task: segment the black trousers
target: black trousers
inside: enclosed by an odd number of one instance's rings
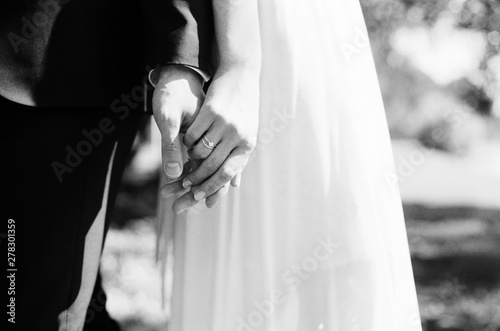
[[[113,203],[138,127],[145,115],[135,111],[117,114],[107,109],[71,108],[43,108],[24,106],[0,97],[0,112],[4,116],[2,138],[4,156],[2,164],[3,187],[6,194],[3,207],[4,223],[0,240],[3,251],[11,253],[4,269],[7,273],[7,308],[7,325],[14,330],[48,331],[58,330],[118,330],[117,324],[110,319],[105,309],[106,298],[97,269],[105,234],[109,226]]]

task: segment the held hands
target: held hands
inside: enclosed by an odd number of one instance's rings
[[[201,94],[195,93],[182,102],[178,102],[175,107],[171,107],[170,91],[162,92],[157,107],[165,111],[155,111],[155,118],[162,133],[162,150],[164,168],[169,179],[180,178],[184,180],[165,185],[160,191],[164,198],[177,194],[181,195],[172,206],[177,214],[205,199],[207,207],[211,207],[227,194],[230,184],[235,187],[239,186],[242,172],[256,144],[258,127],[259,85],[258,71],[245,68],[233,68],[229,70],[219,69],[209,89],[204,103],[199,111],[192,98]],[[182,163],[181,147],[177,128],[188,127],[183,142],[189,148],[190,166],[181,178],[182,169],[178,169],[177,165]],[[180,93],[186,93],[186,86],[181,84]],[[187,117],[179,117],[180,113]],[[176,97],[172,100],[180,101]]]

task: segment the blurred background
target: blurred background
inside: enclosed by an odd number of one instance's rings
[[[500,331],[500,0],[361,0],[384,99],[393,145],[397,172],[388,176],[387,180],[399,182],[405,210],[407,229],[424,331]],[[124,177],[111,230],[107,238],[102,264],[102,275],[109,298],[108,307],[111,314],[121,322],[125,330],[164,330],[168,317],[161,307],[160,277],[154,262],[155,237],[154,232],[157,199],[159,148],[140,143],[150,134],[146,126],[142,136],[138,138],[135,151]]]

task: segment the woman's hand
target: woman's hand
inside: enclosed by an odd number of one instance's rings
[[[190,148],[190,158],[196,160],[203,160],[197,168],[185,177],[183,181],[166,185],[162,190],[164,198],[183,190],[183,194],[174,204],[174,210],[179,213],[205,199],[207,207],[213,207],[228,191],[230,183],[234,186],[239,186],[240,177],[256,144],[258,128],[259,94],[259,69],[240,67],[235,65],[227,69],[219,68],[209,89],[204,103],[198,115],[184,136],[184,144]]]

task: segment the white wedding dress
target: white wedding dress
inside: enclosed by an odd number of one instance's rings
[[[171,317],[169,331],[246,331],[255,330],[278,331],[406,331],[421,330],[416,294],[399,192],[394,179],[393,159],[387,125],[376,73],[360,6],[358,0],[260,0],[259,6],[263,53],[261,84],[260,128],[258,145],[243,175],[241,187],[230,191],[229,195],[212,210],[202,205],[176,218],[170,210],[172,201],[165,201],[160,207],[159,258],[164,263],[166,300],[169,304]]]

